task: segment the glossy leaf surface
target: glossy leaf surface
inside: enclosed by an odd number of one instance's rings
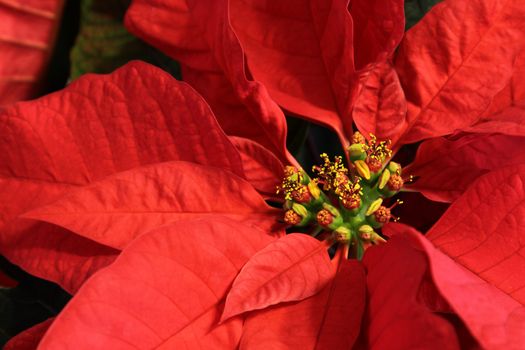
[[[513,73],[511,78],[505,86],[494,98],[491,102],[489,108],[484,113],[481,122],[493,115],[499,114],[509,107],[516,107],[520,108],[524,106],[525,102],[525,87],[522,83],[522,79],[521,78],[525,72],[525,51],[522,50],[514,62],[513,67]]]
[[[509,82],[493,99],[491,103],[478,122],[465,131],[471,132],[484,133],[496,132],[508,135],[525,136],[525,87],[522,83],[522,78],[525,73],[525,51],[522,51],[514,63],[513,74]]]
[[[464,322],[483,348],[492,349],[514,348],[519,349],[525,345],[525,335],[522,330],[525,319],[524,279],[525,273],[523,226],[523,181],[525,169],[523,165],[508,167],[491,172],[479,178],[458,200],[454,202],[438,223],[427,233],[428,240],[414,230],[405,226],[397,225],[392,226],[398,233],[408,238],[427,255],[431,268],[433,280],[440,293]]]
[[[403,5],[404,1],[400,0],[350,0],[348,8],[352,18],[354,30],[354,37],[353,41],[354,51],[355,67],[357,71],[365,70],[369,65],[373,67],[376,63],[383,64],[393,53],[403,36],[404,32],[404,22],[405,22]]]
[[[263,194],[269,197],[276,197],[276,186],[281,183],[284,173],[284,167],[280,160],[271,152],[259,144],[249,139],[239,137],[231,136],[230,140],[236,147],[240,154],[243,166],[245,177],[255,188]]]
[[[525,214],[525,185],[525,165],[507,167],[491,172],[480,178],[455,202],[451,206],[438,223],[428,232],[427,237],[438,248],[459,263],[520,303],[525,305],[525,258],[522,254],[525,250],[525,236],[523,229]]]
[[[352,94],[352,79],[354,72],[352,19],[347,9],[348,0],[329,0],[289,1],[281,3],[274,3],[256,0],[245,1],[231,0],[230,4],[231,10],[231,23],[246,53],[248,65],[254,78],[264,83],[272,97],[286,109],[332,128],[341,135],[343,126],[341,118],[347,117],[345,108]]]
[[[525,335],[522,331],[525,320],[525,307],[517,301],[513,299],[490,283],[477,276],[462,262],[448,252],[443,253],[440,248],[438,249],[418,232],[404,225],[396,224],[390,227],[401,241],[407,241],[419,251],[424,252],[430,265],[432,281],[439,293],[449,306],[463,321],[483,349],[521,349],[525,343]],[[490,259],[490,255],[485,256]]]

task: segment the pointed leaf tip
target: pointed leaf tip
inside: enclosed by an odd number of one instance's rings
[[[521,0],[502,1],[498,0],[447,0],[436,5],[417,25],[407,32],[396,55],[395,66],[408,102],[407,116],[408,126],[399,141],[403,143],[411,143],[431,137],[446,135],[458,130],[463,130],[478,122],[494,97],[505,87],[513,73],[514,62],[525,46],[525,28],[523,24],[525,17],[525,3]]]
[[[270,244],[251,258],[243,268],[237,277],[228,295],[221,320],[226,320],[233,316],[252,310],[264,308],[268,306],[288,301],[302,300],[317,293],[333,278],[335,271],[328,254],[326,244],[304,234],[289,234]]]
[[[49,222],[66,228],[80,235],[115,248],[122,249],[141,234],[166,224],[193,218],[202,218],[219,215],[242,221],[270,233],[275,229],[278,212],[269,207],[250,184],[236,175],[221,169],[187,162],[174,161],[139,167],[112,176],[73,191],[49,205],[41,207],[23,216]]]
[[[275,305],[265,309],[251,312],[245,321],[240,345],[240,349],[260,350],[275,349],[285,350],[306,349],[351,349],[358,336],[365,306],[366,288],[366,279],[365,272],[361,263],[355,260],[344,260],[339,263],[339,267],[335,276],[319,293],[299,302],[292,302]]]
[[[115,262],[92,277],[60,313],[40,344],[39,349],[75,348],[80,350],[137,348],[144,349],[180,349],[189,348],[216,349],[232,349],[237,346],[242,330],[242,320],[236,317],[218,326],[217,322],[228,290],[238,272],[249,258],[272,240],[269,236],[256,231],[240,223],[219,216],[205,220],[193,220],[181,222],[152,231],[139,237],[126,247]]]

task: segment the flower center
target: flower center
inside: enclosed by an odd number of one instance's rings
[[[397,163],[390,161],[392,154],[389,141],[379,141],[371,134],[369,140],[357,131],[352,138],[352,143],[348,149],[349,163],[346,167],[341,156],[335,156],[332,161],[326,153],[321,154],[322,164],[313,167],[314,179],[302,170],[290,166],[285,169],[285,177],[276,192],[285,198],[284,207],[285,211],[284,220],[288,225],[311,228],[311,235],[316,235],[320,232],[328,232],[335,243],[346,244],[351,255],[360,259],[365,249],[371,245],[386,241],[375,231],[392,219],[391,209],[402,202],[398,200],[389,208],[382,204],[400,191],[404,183],[401,166]]]

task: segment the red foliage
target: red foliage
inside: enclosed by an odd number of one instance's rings
[[[44,74],[49,59],[53,51],[53,47],[63,7],[64,0],[0,0],[0,52],[3,52],[0,56],[0,106],[10,103],[35,97],[39,91],[39,85]]]
[[[33,102],[17,104],[0,114],[0,182],[0,252],[31,273],[57,282],[76,295],[57,318],[40,344],[40,348],[140,348],[347,349],[353,346],[379,349],[483,347],[489,349],[525,348],[524,228],[524,171],[519,106],[521,99],[512,67],[525,42],[525,4],[519,0],[444,0],[407,34],[393,58],[403,27],[399,1],[341,0],[303,2],[135,0],[125,19],[129,29],[181,62],[184,76],[207,100],[211,107],[189,86],[148,65],[134,62],[107,76],[85,76],[62,91]],[[409,226],[392,224],[384,227],[389,243],[368,249],[362,263],[345,259],[340,251],[331,262],[324,243],[302,234],[283,235],[276,212],[264,202],[282,174],[282,162],[295,162],[284,148],[286,127],[279,106],[336,129],[343,143],[352,135],[352,115],[360,129],[394,139],[398,145],[461,131],[452,136],[424,141],[409,171],[420,178],[412,186],[431,198],[454,202],[425,237]]]

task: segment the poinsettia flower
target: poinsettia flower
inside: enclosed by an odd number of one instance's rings
[[[21,100],[33,98],[39,91],[39,87],[52,52],[64,2],[63,0],[42,0],[40,1],[1,1],[0,6],[0,48],[2,52],[0,59],[0,105],[4,105]]]
[[[308,2],[307,6],[292,4],[274,6],[257,2],[225,2],[206,12],[197,4],[171,1],[169,6],[157,6],[156,1],[136,1],[128,14],[128,27],[138,35],[156,45],[185,64],[191,65],[194,52],[202,54],[203,50],[188,50],[183,39],[193,33],[193,38],[203,40],[212,51],[212,58],[222,53],[212,42],[229,43],[232,37],[238,38],[245,52],[249,69],[255,79],[267,85],[271,96],[285,108],[293,112],[332,127],[344,141],[350,135],[343,125],[350,125],[348,116],[341,112],[353,105],[353,116],[356,124],[364,132],[373,132],[383,138],[391,138],[398,146],[426,138],[449,134],[458,129],[472,131],[473,125],[483,123],[489,132],[495,131],[487,126],[493,120],[506,120],[501,117],[485,113],[488,105],[511,77],[513,64],[523,46],[523,27],[518,23],[523,17],[523,6],[516,2],[502,3],[490,1],[478,1],[467,4],[460,1],[446,1],[437,7],[405,37],[392,63],[382,60],[372,62],[367,69],[355,69],[367,65],[353,65],[347,33],[349,15],[340,9],[347,6],[341,2]],[[477,165],[464,175],[465,166],[455,172],[457,178],[463,174],[456,199],[476,177],[492,168]],[[351,87],[358,92],[353,94],[343,85],[335,85],[331,78],[334,70],[338,72],[337,78],[347,85],[357,75],[363,85]],[[180,27],[172,27],[173,35],[167,35],[163,22],[176,17]],[[323,27],[323,36],[304,39],[319,29],[317,21],[330,24]],[[513,157],[508,157],[508,162],[498,159],[498,167],[521,162]],[[439,168],[438,164],[426,173],[429,184]],[[479,137],[479,143],[486,137],[488,149],[494,134]],[[325,69],[320,80],[316,74],[323,65]],[[346,49],[333,52],[338,43]],[[469,157],[462,152],[457,152],[457,157]],[[339,35],[330,35],[335,26]],[[352,2],[352,6],[359,7],[361,2]],[[326,65],[325,57],[330,57],[330,65]],[[221,40],[208,39],[223,35]],[[229,4],[230,18],[225,14]],[[309,50],[309,45],[314,45],[317,50]],[[307,73],[300,70],[309,67]],[[197,22],[205,17],[208,21]],[[322,22],[328,17],[331,22]],[[210,22],[220,27],[209,26]]]
[[[109,250],[109,261],[123,248],[116,261],[90,278],[52,326],[41,344],[41,348],[76,347],[193,347],[197,346],[226,348],[279,347],[350,347],[356,341],[365,304],[365,282],[368,300],[360,343],[373,347],[457,347],[469,342],[469,331],[481,345],[492,348],[524,345],[519,328],[523,324],[519,265],[504,277],[497,272],[507,267],[499,259],[509,259],[520,264],[519,222],[505,219],[521,207],[522,192],[515,191],[516,204],[507,208],[504,188],[499,197],[490,191],[496,184],[510,179],[508,174],[518,174],[509,183],[516,185],[521,179],[522,168],[506,168],[481,178],[455,203],[428,235],[457,265],[421,237],[405,227],[385,245],[368,249],[362,265],[339,256],[330,263],[325,245],[306,235],[290,234],[277,240],[268,234],[268,223],[276,216],[243,177],[257,184],[257,171],[242,174],[246,164],[254,164],[258,152],[268,155],[266,148],[279,151],[280,146],[267,135],[253,142],[244,127],[225,127],[229,135],[235,135],[244,162],[238,169],[220,160],[235,160],[235,155],[213,157],[202,150],[182,165],[179,158],[192,155],[183,149],[172,158],[158,158],[168,147],[159,124],[148,124],[152,111],[177,109],[173,103],[165,108],[166,93],[179,90],[167,88],[150,100],[143,97],[171,84],[166,77],[149,80],[129,67],[130,76],[121,71],[110,78],[85,78],[65,91],[24,107],[19,113],[9,110],[7,127],[22,136],[34,130],[8,124],[47,107],[59,116],[67,109],[96,115],[106,127],[89,129],[110,134],[87,135],[76,117],[65,117],[62,130],[73,133],[81,142],[78,155],[62,156],[63,140],[72,140],[71,136],[50,140],[42,150],[39,138],[25,137],[5,143],[30,146],[15,159],[25,161],[14,169],[13,183],[41,176],[28,187],[44,199],[10,212],[9,221],[25,212],[24,217],[43,220],[66,228],[61,237],[85,237],[81,244]],[[223,50],[213,55],[221,84],[226,74],[230,98],[245,105],[249,113],[240,114],[269,125],[276,109],[261,84],[247,79],[242,67],[242,51],[229,40],[204,40],[205,44]],[[501,242],[498,236],[485,243],[487,219],[500,218],[505,225],[494,228],[518,239]],[[115,136],[143,131],[161,131],[149,145],[147,134],[136,138],[136,145]],[[227,20],[212,18],[214,32],[233,40]],[[469,330],[464,336],[453,322],[436,314],[459,315]],[[80,97],[103,91],[108,103],[99,97],[94,108]],[[474,199],[487,205],[469,217],[464,214]],[[60,186],[64,179],[75,179],[71,186],[95,182],[77,190]],[[182,134],[192,138],[183,140],[184,146],[201,140],[202,134]],[[195,209],[209,209],[207,218],[194,220]],[[50,163],[46,166],[35,165],[38,150]],[[17,224],[11,223],[13,236],[24,241]],[[130,110],[134,121],[147,128],[129,128]],[[7,190],[12,199],[26,185]],[[464,222],[481,222],[464,233]],[[356,66],[382,55],[368,54]],[[282,149],[275,154],[283,161],[290,158]],[[490,252],[492,259],[482,266],[478,262]],[[472,309],[472,295],[484,302]],[[493,243],[505,243],[495,254],[491,249]],[[462,269],[461,265],[480,274],[482,280]],[[455,246],[453,240],[462,233],[465,241]],[[153,205],[158,210],[153,217],[145,211]],[[143,85],[125,87],[129,81],[140,81]],[[213,145],[228,148],[225,138]],[[175,96],[194,102],[185,92]],[[60,277],[71,270],[69,266],[57,272]],[[468,299],[460,289],[470,285]],[[211,161],[220,161],[210,170],[206,170]],[[339,18],[346,12],[327,12]],[[331,106],[347,106],[344,99]],[[202,104],[191,112],[207,110]],[[387,63],[381,62],[371,66],[384,68]],[[72,106],[62,101],[75,97]],[[169,162],[139,167],[160,160]],[[274,252],[295,252],[281,257]],[[123,117],[106,121],[107,115]],[[294,102],[293,96],[285,96],[283,100]],[[165,213],[176,208],[186,212]],[[446,268],[455,278],[442,274]],[[216,6],[222,15],[227,7]],[[226,60],[226,51],[236,60]],[[27,125],[38,125],[30,117]],[[152,201],[144,201],[144,190]],[[191,119],[180,117],[192,127]],[[90,274],[82,271],[80,281]],[[210,203],[211,198],[227,202]],[[339,131],[341,139],[350,134]],[[478,193],[488,193],[485,201]],[[178,173],[181,178],[165,177]],[[169,192],[177,189],[178,197]]]

